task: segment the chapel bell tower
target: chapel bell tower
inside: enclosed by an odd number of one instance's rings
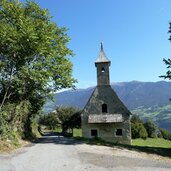
[[[101,42],[101,47],[100,52],[98,58],[95,63],[95,65],[97,69],[97,86],[104,85],[110,85],[109,70],[110,62],[107,58],[104,52],[103,48],[103,44]]]
[[[83,137],[88,138],[96,138],[96,137],[100,138],[105,141],[110,142],[124,144],[131,144],[131,128],[130,117],[131,113],[119,98],[116,93],[112,88],[110,84],[110,78],[109,72],[110,62],[106,56],[104,52],[102,43],[101,42],[101,47],[99,55],[96,61],[95,60],[95,65],[97,69],[97,85],[92,93],[92,94],[86,104],[81,114],[81,123],[82,133]]]

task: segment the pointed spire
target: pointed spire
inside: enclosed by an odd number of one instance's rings
[[[110,62],[106,56],[103,48],[103,44],[101,41],[101,46],[99,55],[95,63],[109,62],[110,64]]]
[[[101,51],[103,51],[103,42],[101,42]]]

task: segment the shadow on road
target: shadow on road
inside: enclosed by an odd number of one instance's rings
[[[67,145],[75,145],[85,143],[82,141],[76,140],[72,138],[66,137],[61,133],[50,132],[46,132],[45,134],[44,132],[44,135],[36,141],[34,142],[37,143],[43,143],[41,144],[48,143],[60,144]]]
[[[162,156],[171,158],[171,148],[167,148],[153,147],[143,147],[131,145],[125,145],[117,144],[106,142],[102,140],[98,139],[88,139],[80,137],[76,138],[65,137],[62,133],[48,132],[46,132],[42,137],[38,139],[35,143],[43,143],[41,144],[50,143],[56,144],[69,145],[74,145],[81,144],[85,143],[91,145],[100,145],[105,146],[116,147],[120,149],[127,149],[133,151],[144,152],[150,154],[156,154]]]

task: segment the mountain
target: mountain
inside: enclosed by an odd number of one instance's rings
[[[142,106],[147,107],[156,106],[154,105],[160,106],[167,105],[171,104],[169,100],[170,97],[171,99],[171,82],[162,81],[158,82],[145,82],[131,81],[133,82],[129,82],[113,83],[111,85],[119,97],[130,110],[132,110],[136,108]],[[93,91],[95,87],[89,87],[91,88],[83,89],[69,90],[55,94],[54,101],[54,102],[50,101],[49,100],[45,106],[45,110],[48,111],[52,110],[57,106],[61,105],[72,106],[78,107],[82,109],[85,105]]]
[[[161,127],[169,129],[171,132],[171,103],[168,98],[171,98],[171,82],[162,81],[158,82],[147,82],[131,81],[133,82],[128,82],[112,83],[111,85],[119,97],[124,103],[132,113],[140,115],[142,118],[146,119],[151,118],[158,123]],[[48,100],[48,101],[44,107],[45,111],[48,112],[53,111],[56,107],[60,105],[73,106],[83,109],[83,108],[88,100],[93,91],[95,87],[89,87],[91,88],[84,89],[70,90],[62,92],[55,94],[54,101],[54,102]]]

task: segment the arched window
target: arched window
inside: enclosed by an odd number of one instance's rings
[[[105,67],[101,68],[101,72],[104,73],[105,72],[105,68],[103,68]]]
[[[107,104],[102,104],[102,113],[107,113]]]

